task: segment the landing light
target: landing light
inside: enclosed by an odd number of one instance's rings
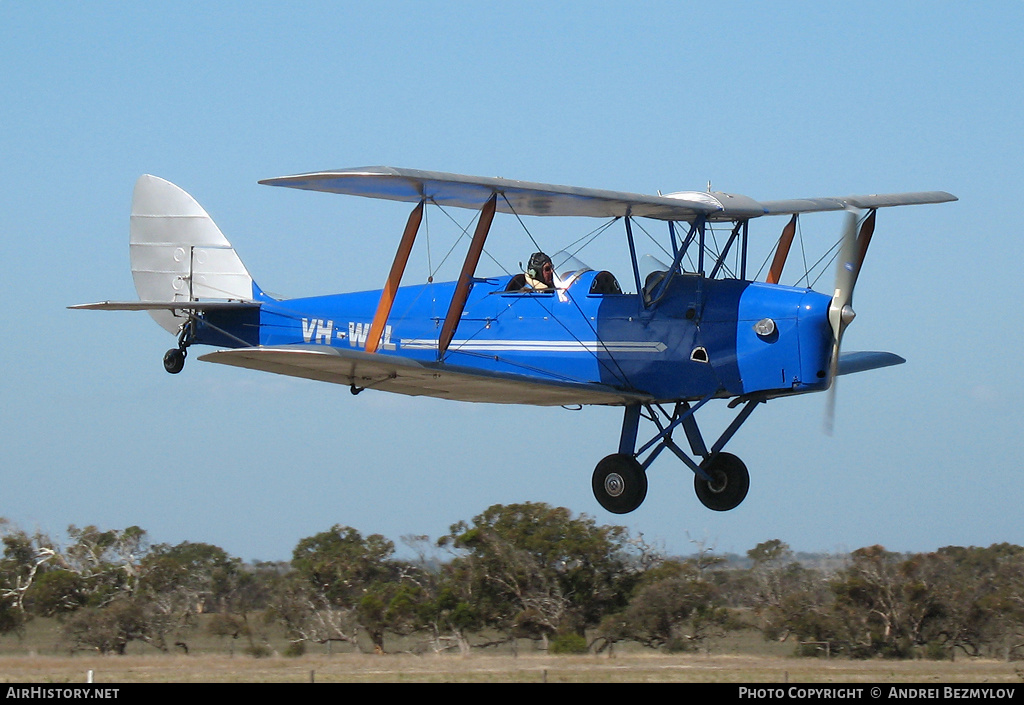
[[[767,337],[772,335],[776,329],[776,325],[773,319],[769,318],[763,318],[754,325],[754,330],[760,337]]]

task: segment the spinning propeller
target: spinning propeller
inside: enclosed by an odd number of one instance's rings
[[[834,423],[837,379],[839,364],[841,340],[846,328],[854,319],[856,314],[852,306],[853,292],[874,230],[875,216],[873,209],[864,220],[858,235],[857,228],[858,213],[848,209],[837,265],[834,294],[828,312],[828,318],[833,334],[833,343],[829,374],[830,385],[825,425],[827,433],[831,434]]]

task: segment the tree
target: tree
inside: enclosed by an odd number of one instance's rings
[[[140,566],[140,589],[148,594],[151,598],[165,603],[167,611],[179,611],[183,613],[195,614],[217,610],[223,608],[236,582],[236,575],[240,570],[240,560],[231,558],[222,548],[204,543],[194,543],[185,541],[175,546],[161,544],[153,547]]]
[[[412,634],[420,625],[418,607],[423,598],[421,588],[405,579],[399,573],[394,581],[377,581],[369,586],[356,605],[357,618],[370,637],[376,649],[382,651],[386,632],[402,635]]]
[[[231,638],[231,650],[233,654],[235,641],[244,638],[246,642],[246,650],[254,656],[270,653],[269,641],[263,627],[274,619],[275,597],[282,591],[290,568],[286,562],[256,562],[252,564],[243,564],[231,558],[237,569],[230,570],[228,579],[218,600],[221,609],[206,624],[209,633],[222,638]],[[302,652],[305,642],[300,640],[289,652],[290,656]],[[253,613],[262,611],[262,619],[252,619]]]
[[[941,607],[939,617],[931,623],[927,636],[930,644],[942,647],[952,659],[958,650],[976,657],[987,651],[1006,659],[1019,657],[1024,645],[1024,548],[1004,543],[985,547],[946,547],[920,557],[934,575],[933,581]]]
[[[60,618],[72,613],[87,604],[89,587],[86,580],[81,575],[63,568],[55,568],[40,573],[26,593],[26,606],[34,615]]]
[[[606,617],[601,626],[601,635],[610,642],[631,640],[652,648],[666,648],[673,651],[692,650],[712,636],[721,634],[729,624],[730,616],[718,587],[708,579],[700,558],[683,560],[669,560],[647,572],[632,596],[626,609]]]
[[[427,561],[421,551],[417,564],[421,568],[414,578],[419,588],[419,599],[415,609],[418,629],[428,632],[431,645],[436,654],[454,647],[465,655],[470,649],[469,634],[484,629],[487,625],[487,608],[476,599],[474,579],[470,565],[463,561]],[[426,537],[421,537],[421,543],[425,543]]]
[[[81,528],[72,525],[66,530],[72,542],[59,555],[55,562],[62,568],[78,575],[84,586],[86,604],[95,607],[101,607],[115,600],[135,595],[141,571],[141,562],[148,550],[148,538],[146,532],[136,525],[122,530],[109,530],[103,531],[92,525]]]
[[[147,616],[143,607],[134,600],[121,598],[110,602],[102,607],[89,607],[78,611],[67,620],[64,627],[65,637],[69,639],[74,649],[87,648],[94,649],[103,654],[111,654],[124,655],[129,642],[139,640],[151,643],[166,651],[166,647],[161,643],[155,642],[151,626],[152,622]]]
[[[507,639],[522,636],[545,641],[559,632],[572,632],[583,635],[586,628],[596,626],[608,608],[621,607],[636,578],[630,562],[628,534],[622,526],[598,526],[587,514],[574,518],[568,509],[551,507],[541,502],[509,505],[494,505],[473,519],[472,524],[462,522],[452,525],[448,535],[439,540],[439,544],[454,550],[453,573],[464,581],[459,590],[473,606],[473,620],[504,632]]]
[[[807,568],[795,560],[788,544],[776,539],[761,543],[747,551],[747,557],[753,562],[748,572],[749,582],[745,600],[758,620],[757,627],[762,630],[765,639],[783,641],[793,634],[803,641],[827,641],[830,618],[826,616],[832,601],[827,581],[820,571]]]
[[[58,618],[64,621],[64,633],[75,648],[95,648],[105,653],[123,653],[130,641],[141,640],[166,651],[165,637],[174,626],[171,616],[160,607],[164,593],[142,590],[146,573],[149,548],[146,532],[135,525],[121,530],[101,530],[94,526],[79,528],[72,525],[67,530],[70,542],[62,548],[40,533],[31,537],[21,532],[10,532],[5,537],[6,580],[12,579],[16,586],[7,590],[8,594],[16,593],[19,608],[38,615]]]
[[[240,560],[232,557],[221,548],[213,545],[186,541],[174,546],[164,544],[154,545],[140,563],[136,599],[144,605],[152,623],[150,628],[164,640],[172,632],[176,634],[177,644],[187,650],[185,634],[195,626],[197,615],[207,612],[226,611],[244,579]]]
[[[387,576],[391,569],[386,562],[394,553],[394,543],[377,533],[364,539],[356,529],[346,526],[336,525],[329,530],[301,540],[293,551],[292,566],[300,576],[323,592],[326,597],[339,604],[353,604],[365,590],[366,586]]]
[[[37,581],[46,574],[47,565],[57,557],[51,541],[45,535],[38,533],[33,536],[11,526],[5,518],[0,517],[0,533],[3,545],[3,555],[0,559],[0,634],[20,630],[29,617],[30,595]]]
[[[293,572],[275,592],[270,604],[269,615],[284,627],[291,641],[289,652],[295,654],[304,652],[306,643],[329,644],[336,642],[348,643],[358,647],[359,627],[354,607],[335,604],[329,601],[322,591],[311,585]]]
[[[348,526],[336,525],[329,530],[301,540],[294,550],[291,564],[295,572],[295,580],[276,605],[276,614],[299,641],[329,642],[335,640],[357,643],[356,625],[368,634],[376,650],[383,651],[383,640],[386,623],[382,616],[386,611],[380,603],[388,593],[387,583],[400,579],[399,565],[390,560],[394,552],[394,543],[379,534],[364,537],[356,530]]]
[[[832,590],[836,597],[834,608],[843,631],[838,635],[840,644],[854,656],[881,656],[896,658],[910,656],[913,646],[924,645],[926,626],[941,615],[941,606],[933,575],[923,569],[924,563],[917,557],[905,557],[876,545],[856,550],[851,555],[851,564],[838,573],[832,584]]]

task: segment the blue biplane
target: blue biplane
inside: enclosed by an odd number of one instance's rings
[[[178,340],[163,360],[168,373],[181,372],[190,345],[218,347],[200,360],[345,385],[355,394],[368,389],[462,401],[508,404],[617,406],[625,410],[617,452],[599,461],[591,482],[596,499],[609,512],[626,513],[638,508],[647,494],[646,468],[667,448],[693,471],[696,494],[706,507],[722,512],[736,507],[748,493],[749,473],[741,460],[723,449],[758,404],[779,397],[834,389],[836,376],[903,363],[898,355],[882,352],[839,352],[844,331],[854,317],[851,296],[881,207],[956,201],[948,192],[932,192],[759,202],[747,197],[711,191],[648,195],[387,167],[369,167],[295,175],[259,182],[263,184],[415,203],[382,290],[295,299],[273,299],[257,286],[234,250],[203,208],[180,187],[144,174],[135,185],[130,224],[130,261],[140,301],[85,304],[72,308],[146,311]],[[477,267],[494,215],[499,212],[521,216],[578,216],[622,221],[631,257],[633,292],[624,291],[612,272],[591,269],[564,252],[532,259],[527,272],[494,277],[478,277]],[[458,281],[401,286],[404,270],[428,205],[475,209],[476,224]],[[849,213],[838,251],[835,286],[831,296],[778,283],[801,213],[844,210]],[[747,236],[751,219],[788,214],[765,282],[747,279]],[[667,222],[672,261],[645,273],[636,253],[634,227],[638,218]],[[713,399],[726,399],[737,415],[710,447],[698,428],[695,413]],[[729,232],[725,244],[712,247],[705,234],[714,226]],[[653,437],[640,444],[637,433],[641,417],[655,424]],[[680,427],[689,445],[688,453],[672,440]],[[738,267],[725,267],[730,252]]]

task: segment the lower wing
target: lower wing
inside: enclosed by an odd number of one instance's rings
[[[462,401],[545,406],[576,405],[619,405],[652,402],[652,398],[641,393],[616,389],[609,385],[547,380],[418,361],[405,358],[323,346],[278,346],[228,349],[202,355],[200,360],[361,388],[367,388],[415,396],[425,396]]]

